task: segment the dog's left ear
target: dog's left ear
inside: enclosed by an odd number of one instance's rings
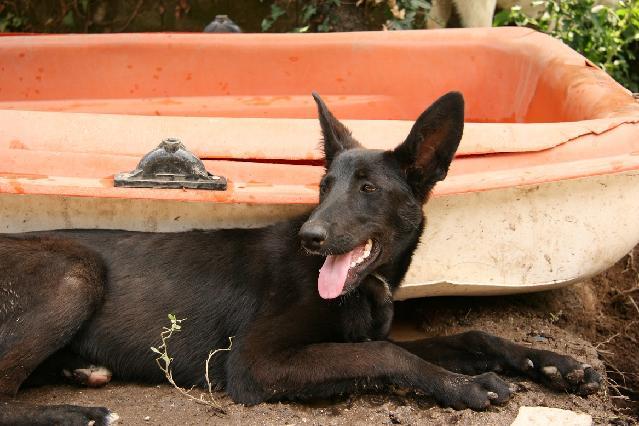
[[[449,166],[457,149],[463,133],[464,117],[464,98],[459,92],[449,92],[437,100],[419,116],[405,141],[394,150],[393,154],[406,174],[408,182],[417,197],[423,200],[438,181],[442,180],[446,177]]]
[[[321,98],[315,91],[312,95],[317,104],[320,124],[322,130],[323,140],[323,147],[326,163],[326,168],[329,168],[333,159],[342,151],[362,146],[351,136],[351,132],[340,122],[334,117]]]

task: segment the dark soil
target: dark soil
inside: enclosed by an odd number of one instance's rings
[[[616,406],[639,421],[639,245],[632,253],[607,271],[575,287],[563,290],[563,297],[567,302],[564,308],[555,302],[554,309],[559,309],[557,325],[594,343],[600,358],[606,366],[608,375],[610,395]]]
[[[18,400],[48,404],[64,403],[107,406],[121,415],[121,424],[309,424],[336,425],[367,424],[414,424],[509,425],[515,417],[520,406],[547,406],[589,413],[597,424],[634,424],[639,418],[639,360],[637,356],[639,333],[639,308],[635,305],[639,295],[639,276],[638,272],[639,246],[633,255],[625,258],[608,271],[594,278],[560,290],[519,296],[475,298],[435,298],[414,300],[397,304],[397,317],[393,333],[395,338],[408,339],[459,332],[470,329],[481,329],[534,347],[554,350],[571,355],[607,373],[606,386],[599,394],[585,398],[551,391],[521,378],[507,378],[521,384],[521,389],[507,405],[479,413],[467,410],[458,412],[438,407],[429,399],[412,394],[404,395],[390,394],[362,395],[311,404],[288,403],[264,404],[250,407],[234,404],[221,392],[214,395],[227,412],[225,416],[216,416],[211,409],[188,400],[168,385],[150,386],[114,382],[101,389],[81,389],[71,386],[54,386],[25,390],[19,394]]]

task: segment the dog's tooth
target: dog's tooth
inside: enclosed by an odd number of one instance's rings
[[[370,251],[364,251],[362,258],[364,259],[368,257],[370,255]]]
[[[350,266],[351,268],[356,266],[357,265],[356,261],[352,261],[354,262],[351,262]]]

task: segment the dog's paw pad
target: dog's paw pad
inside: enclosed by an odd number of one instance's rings
[[[528,391],[528,388],[523,384],[518,382],[508,383],[508,388],[511,394],[513,394],[519,392],[523,392]]]
[[[500,405],[506,403],[510,398],[512,394],[508,384],[494,373],[485,373],[480,375],[471,377],[459,375],[453,375],[443,382],[441,388],[441,393],[434,395],[440,404],[457,409],[464,409],[469,408],[475,410],[485,410],[492,405]]]
[[[520,371],[535,380],[557,390],[570,392],[582,395],[586,395],[596,392],[601,386],[601,378],[591,365],[579,362],[573,357],[545,350],[540,350],[530,349],[522,361],[525,365],[529,359],[534,366],[533,368],[525,368]]]
[[[107,416],[105,420],[105,425],[108,426],[115,425],[119,422],[120,418],[118,414],[114,412],[110,412]]]
[[[599,391],[602,383],[602,379],[598,372],[588,364],[583,365],[584,376],[582,380],[580,381],[578,389],[578,393],[583,396],[593,394]]]
[[[110,370],[104,367],[89,366],[91,367],[75,369],[71,373],[67,370],[63,370],[64,375],[79,384],[91,387],[100,387],[106,385],[112,379],[112,374]]]
[[[545,380],[553,387],[559,389],[565,389],[566,385],[564,378],[556,366],[551,365],[549,366],[545,366],[541,368],[541,373],[545,376]]]
[[[546,365],[540,369],[543,380],[546,384],[556,389],[570,391],[585,396],[597,392],[601,386],[601,377],[590,365],[586,364],[573,363],[570,367],[564,365],[561,369],[553,365]]]
[[[565,376],[568,382],[574,385],[581,383],[584,379],[585,373],[583,369],[578,369],[570,372]]]
[[[514,392],[513,389],[512,384],[506,382],[497,375],[493,373],[485,373],[481,375],[473,377],[473,381],[477,384],[481,385],[482,389],[490,403],[500,405],[506,403],[511,397]]]

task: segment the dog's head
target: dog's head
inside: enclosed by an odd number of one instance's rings
[[[363,279],[383,266],[398,261],[397,256],[406,256],[406,251],[414,248],[423,227],[423,215],[422,208],[435,184],[444,179],[462,136],[464,116],[464,102],[461,93],[451,92],[440,98],[419,116],[405,141],[391,151],[364,149],[352,136],[350,131],[335,118],[318,95],[313,94],[318,106],[326,165],[326,172],[320,183],[320,203],[300,229],[299,235],[303,246],[309,254],[325,256],[326,260],[319,273],[318,288],[321,297],[328,299],[335,298],[356,288]]]

